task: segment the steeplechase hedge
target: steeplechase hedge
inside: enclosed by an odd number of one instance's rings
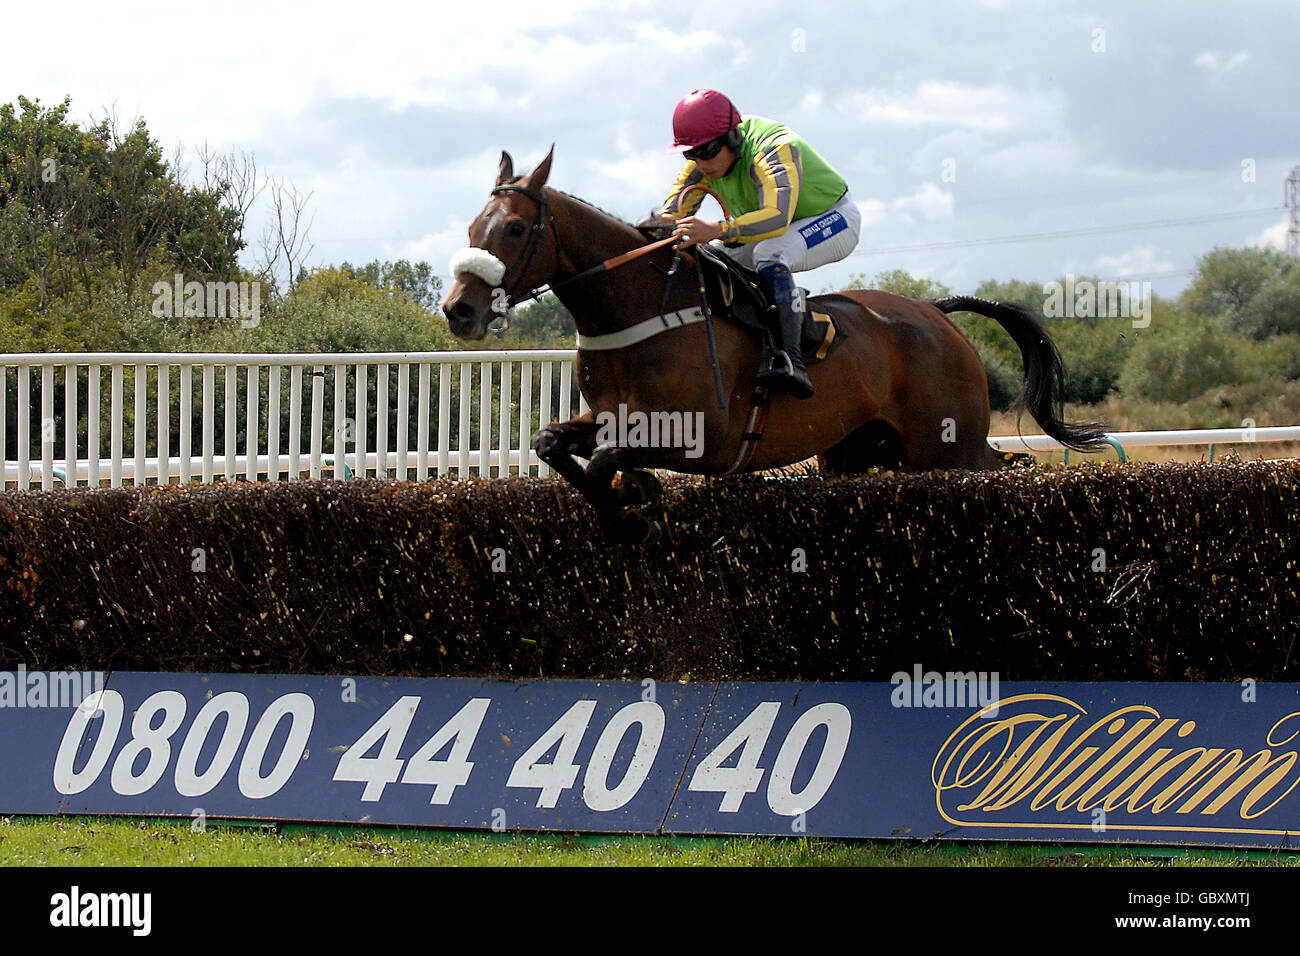
[[[335,673],[526,678],[886,680],[898,670],[997,671],[1003,680],[1296,680],[1300,670],[1300,556],[1294,544],[1300,501],[1300,463],[1229,462],[1212,465],[1088,465],[988,473],[880,474],[851,479],[673,479],[650,511],[666,529],[660,544],[639,548],[612,544],[601,534],[585,501],[559,479],[519,478],[469,482],[311,482],[0,493],[0,668]]]

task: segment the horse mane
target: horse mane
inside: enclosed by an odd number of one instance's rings
[[[636,225],[625,219],[598,206],[591,202],[573,194],[548,185],[545,187],[553,192],[582,204],[621,224],[641,234]],[[525,177],[523,173],[510,180],[511,184],[516,184]]]

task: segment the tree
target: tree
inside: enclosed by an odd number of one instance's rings
[[[206,143],[197,151],[203,167],[203,191],[221,195],[226,203],[237,215],[232,223],[236,228],[232,236],[240,249],[244,249],[243,230],[252,206],[268,184],[266,179],[260,176],[255,159],[252,154],[242,151],[238,153],[214,154]]]
[[[219,323],[202,346],[213,351],[356,352],[383,351],[441,351],[458,349],[458,343],[445,324],[405,294],[396,294],[354,276],[350,268],[323,267],[306,270],[291,291],[272,305],[256,329],[243,329],[235,319]]]
[[[228,281],[238,273],[238,253],[244,246],[238,237],[242,230],[242,216],[237,209],[225,203],[221,192],[191,188],[177,192],[170,197],[171,213],[170,221],[162,236],[165,257],[176,264],[184,275],[203,275],[219,281]]]
[[[1046,294],[1043,290],[1043,283],[1016,279],[1009,280],[986,280],[978,285],[973,294],[977,297],[987,300],[1019,305],[1040,316],[1043,315]]]
[[[1094,404],[1103,401],[1119,388],[1120,378],[1134,341],[1132,327],[1114,322],[1091,325],[1078,321],[1059,321],[1052,326],[1051,335],[1062,356],[1066,374],[1063,398],[1067,403]]]
[[[267,224],[262,237],[262,260],[256,272],[274,286],[276,282],[276,273],[282,262],[287,274],[286,290],[291,291],[306,273],[305,261],[315,248],[309,237],[311,225],[314,221],[314,213],[305,221],[306,212],[312,193],[301,194],[295,186],[278,179],[270,182],[270,196],[274,213],[274,224]]]
[[[1300,333],[1300,267],[1295,266],[1295,260],[1288,260],[1288,267],[1280,274],[1269,279],[1233,316],[1233,326],[1242,333],[1256,340],[1266,340],[1279,335]]]
[[[432,267],[427,261],[421,261],[413,264],[404,259],[381,262],[377,259],[357,268],[346,261],[339,267],[345,274],[375,287],[393,292],[400,292],[429,311],[437,311],[441,299],[442,279],[434,274]]]
[[[901,268],[878,272],[868,285],[865,274],[856,274],[852,275],[846,289],[874,289],[888,292],[908,298],[920,300],[943,297],[951,294],[950,288],[944,284],[926,277],[914,277]]]
[[[83,309],[90,312],[97,292],[118,283],[130,298],[143,272],[154,263],[165,263],[198,277],[229,278],[236,269],[236,256],[242,245],[243,212],[226,201],[226,190],[210,186],[186,188],[140,118],[124,133],[112,114],[85,130],[68,119],[70,100],[48,109],[38,101],[19,97],[17,111],[12,103],[0,107],[0,290],[34,283],[36,312],[46,312],[54,301],[80,291]]]
[[[1184,308],[1205,316],[1238,315],[1254,297],[1273,281],[1280,278],[1294,267],[1293,261],[1276,250],[1256,247],[1237,249],[1217,247],[1199,258],[1192,281],[1183,294],[1181,303]]]
[[[515,310],[511,313],[508,333],[501,339],[489,339],[480,348],[573,348],[576,340],[576,326],[570,313],[554,294],[546,293],[531,303]]]
[[[180,186],[171,175],[159,144],[151,138],[143,119],[138,119],[130,131],[123,135],[118,131],[115,120],[105,126],[108,136],[108,161],[105,202],[96,228],[113,255],[128,294],[134,291],[136,281],[151,251],[159,244],[169,227],[173,225],[175,194]]]
[[[107,169],[107,129],[102,125],[86,132],[66,120],[70,100],[52,108],[41,108],[39,101],[18,97],[19,113],[11,103],[0,107],[0,288],[20,287],[30,281],[36,289],[35,309],[44,309],[51,298],[68,295],[80,280],[89,296],[92,272],[103,249],[97,230],[103,220]]]

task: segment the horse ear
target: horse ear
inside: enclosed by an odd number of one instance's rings
[[[514,178],[513,169],[513,161],[509,153],[503,150],[499,167],[496,185],[499,186],[510,181]]]
[[[548,180],[553,158],[554,148],[554,143],[546,157],[529,175],[527,179],[527,184],[530,189],[537,191],[541,190]]]

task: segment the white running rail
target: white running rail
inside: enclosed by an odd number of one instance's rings
[[[118,486],[159,481],[276,480],[323,476],[459,477],[549,473],[530,446],[539,423],[568,419],[588,409],[573,381],[574,350],[263,354],[187,353],[37,353],[0,355],[0,449],[4,449],[3,480],[7,487],[54,489],[55,483]]]
[[[573,382],[574,349],[549,350],[350,353],[33,353],[0,355],[0,445],[4,486],[111,485],[226,480],[287,480],[305,476],[425,478],[549,474],[530,447],[532,436],[542,424],[584,413],[588,407]],[[1113,433],[1107,437],[1122,460],[1125,448],[1165,445],[1208,445],[1242,442],[1300,441],[1300,426]],[[1048,436],[994,436],[988,442],[1000,451],[1035,453],[1063,449]]]

